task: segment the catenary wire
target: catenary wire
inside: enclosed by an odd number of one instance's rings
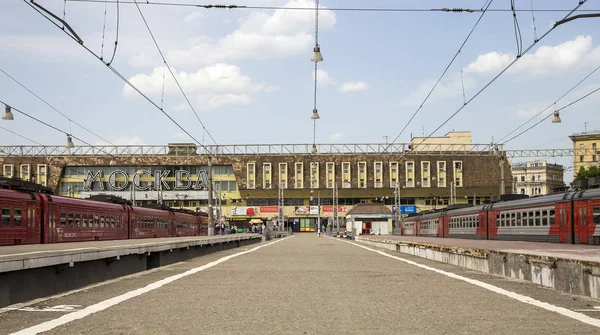
[[[182,94],[196,117],[198,121],[201,125],[204,131],[205,131],[215,144],[217,144],[216,140],[213,137],[200,119],[198,114],[178,80],[176,76],[173,72],[162,52],[158,43],[145,17],[142,12],[137,0],[134,0],[137,8],[148,31],[166,67],[170,73]],[[161,104],[162,107],[162,101]]]
[[[503,74],[522,57],[516,57],[513,61],[509,63],[506,67],[491,80],[485,85],[472,97],[452,114],[439,126],[419,143],[417,146],[423,143],[446,124],[468,105],[471,102],[476,98],[501,76]],[[556,25],[555,25],[542,35],[538,40],[531,44],[528,48],[523,51],[522,55],[524,55],[528,52],[540,41],[556,28]],[[588,0],[581,0],[576,7],[563,18],[563,20],[567,18],[580,7]]]
[[[447,8],[365,8],[321,7],[321,11],[343,11],[366,12],[451,12],[455,13],[464,12],[470,13],[487,11],[490,12],[513,12],[510,8],[505,9],[501,8],[483,10],[485,9]],[[139,3],[142,5],[166,6],[181,7],[194,7],[208,9],[250,9],[273,10],[291,10],[312,11],[315,7],[294,7],[272,6],[261,6],[229,5],[203,4],[168,2],[153,2],[148,1]],[[515,12],[570,12],[570,9],[520,9]],[[70,2],[89,3],[116,3],[117,0],[66,0]],[[580,12],[598,12],[600,9],[588,9],[586,10],[577,10]],[[130,1],[118,0],[122,4],[135,4],[135,1]]]
[[[119,72],[113,67],[109,65],[107,65],[109,69],[129,86],[149,102],[160,111],[172,122],[181,130],[192,139],[206,151],[209,155],[214,156],[214,154],[204,144],[200,142],[184,128],[177,122],[166,112],[151,99],[141,91]],[[25,0],[23,1],[31,7],[51,23],[57,27],[76,42],[87,51],[97,59],[106,65],[106,64],[102,59],[84,44],[82,40],[76,35],[74,35],[74,32],[64,30],[55,22],[43,13],[37,8]]]
[[[460,54],[461,51],[479,24],[485,14],[487,9],[492,5],[493,0],[485,3],[487,4],[483,11],[474,25],[467,36],[462,43],[459,48],[450,61],[438,79],[419,106],[412,115],[398,134],[391,142],[390,144],[386,146],[383,152],[386,152],[390,146],[394,144],[397,141],[407,128],[415,117],[423,107],[433,92],[439,84],[453,63]]]
[[[1,72],[12,80],[33,95],[49,107],[64,117],[70,122],[75,124],[86,131],[109,144],[114,145],[109,141],[86,127],[75,121],[65,114],[53,106],[44,99],[30,89],[15,78],[10,75],[1,68],[0,67],[0,72]]]
[[[24,139],[34,143],[38,145],[42,146],[44,145],[36,141],[24,136],[13,131],[2,126],[0,126],[0,128],[6,131]]]
[[[566,92],[556,100],[532,117],[510,132],[504,136],[499,140],[498,141],[499,143],[523,127],[544,112],[553,106],[576,88],[591,76],[599,69],[600,69],[600,65],[594,69],[594,70],[589,73]]]
[[[516,135],[505,141],[503,144],[505,144],[522,135],[535,127],[552,116],[553,116],[554,112],[558,112],[565,109],[590,96],[598,91],[600,91],[600,87],[594,90],[575,100],[559,109],[558,109],[540,120],[528,128]]]
[[[114,159],[114,155],[103,149],[93,145],[78,137],[70,133],[50,124],[19,109],[1,100],[0,99],[0,103],[10,106],[12,110],[17,112],[30,118],[46,126],[73,138],[74,138],[83,143],[91,147],[103,152]]]

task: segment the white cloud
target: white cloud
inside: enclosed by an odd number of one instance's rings
[[[312,11],[280,10],[271,13],[263,12],[254,12],[238,21],[239,25],[238,29],[215,41],[205,40],[186,49],[171,50],[167,52],[167,58],[171,65],[178,66],[200,66],[213,63],[247,58],[258,59],[267,59],[279,57],[284,57],[300,53],[306,53],[309,58],[313,43],[314,15]],[[324,11],[320,13],[319,20],[320,29],[330,29],[336,22],[336,18],[334,13],[330,11]],[[284,7],[314,7],[314,2],[307,0],[293,0],[284,5]]]
[[[339,89],[339,91],[343,93],[354,92],[363,91],[368,89],[369,88],[367,84],[363,82],[344,82]]]
[[[329,137],[330,141],[339,141],[343,137],[343,133],[341,132],[334,132],[336,133],[332,133]]]
[[[572,40],[564,42],[555,46],[541,46],[533,53],[525,55],[512,66],[507,72],[515,74],[522,73],[532,76],[561,73],[567,71],[571,71],[575,68],[585,66],[591,63],[597,63],[600,59],[600,46],[594,49],[591,36],[579,36]],[[466,72],[477,73],[493,73],[498,72],[515,59],[515,55],[510,53],[505,53],[491,52],[483,55],[479,55],[475,61],[466,66]]]
[[[189,138],[189,136],[183,132],[177,132],[173,134],[172,137],[178,139],[185,139]]]
[[[117,140],[113,142],[116,145],[140,145],[144,144],[144,141],[140,138],[136,136],[122,136],[117,139]]]
[[[461,80],[460,74],[448,75],[447,79],[441,81],[437,86],[427,101],[428,104],[438,101],[462,96],[462,88],[464,84],[465,92],[475,87],[476,81],[472,78],[468,76],[464,76]],[[407,95],[402,98],[399,105],[402,107],[409,107],[414,108],[418,107],[429,93],[438,79],[429,79],[422,82],[417,88]]]
[[[202,12],[196,11],[194,12],[192,12],[185,17],[183,21],[187,24],[190,25],[196,25],[200,23],[204,17],[204,15]]]
[[[323,85],[327,85],[336,84],[337,80],[331,76],[325,71],[320,69],[317,70],[317,75],[318,83]],[[311,78],[314,80],[314,72],[313,70]]]
[[[229,105],[245,105],[251,103],[253,96],[262,91],[267,92],[274,92],[279,88],[261,83],[254,83],[250,77],[242,75],[240,68],[233,65],[221,63],[206,67],[194,72],[177,71],[175,68],[171,68],[186,93],[195,99],[195,108],[205,110],[223,107]],[[146,94],[154,95],[161,94],[163,87],[163,75],[164,69],[160,67],[153,70],[151,74],[137,74],[128,80]],[[164,86],[165,94],[179,94],[179,89],[167,70]],[[137,97],[138,93],[125,84],[123,92],[124,97]],[[187,104],[181,104],[175,107],[176,110],[183,110],[187,108]]]

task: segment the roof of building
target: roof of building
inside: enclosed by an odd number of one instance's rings
[[[575,133],[570,136],[568,136],[572,139],[589,136],[600,136],[600,130],[594,130],[590,131],[587,131],[579,133]]]
[[[373,214],[391,214],[391,210],[385,206],[381,204],[373,203],[363,203],[354,205],[352,209],[347,212],[348,215]]]

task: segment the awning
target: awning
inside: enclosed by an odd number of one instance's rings
[[[260,219],[252,219],[248,222],[253,223],[262,223],[264,222]]]

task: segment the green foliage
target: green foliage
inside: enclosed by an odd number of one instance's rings
[[[600,167],[598,166],[591,166],[586,169],[582,166],[579,171],[575,174],[574,179],[574,181],[580,180],[593,177],[600,176]]]

